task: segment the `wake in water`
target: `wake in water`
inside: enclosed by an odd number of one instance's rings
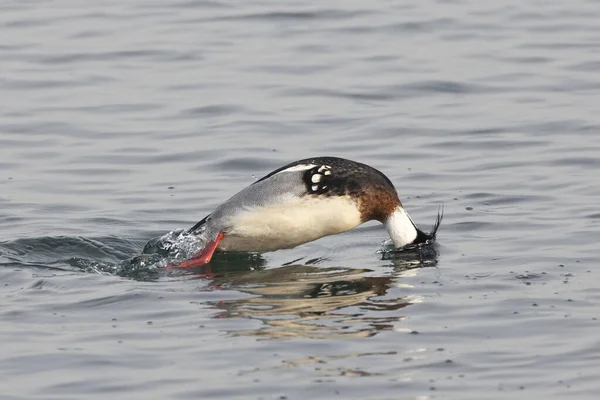
[[[201,237],[188,233],[186,229],[181,229],[172,231],[160,237],[154,238],[147,242],[142,251],[138,256],[122,261],[119,264],[110,266],[106,265],[95,265],[96,272],[103,273],[108,273],[123,276],[135,276],[141,273],[150,273],[162,270],[169,266],[177,264],[190,258],[205,246],[205,242]]]
[[[138,280],[154,280],[174,272],[164,268],[176,265],[191,258],[205,246],[206,240],[203,235],[190,234],[187,229],[178,229],[152,239],[147,242],[115,237],[92,238],[74,237],[47,237],[24,239],[0,243],[0,266],[15,267],[31,267],[66,271],[73,270],[132,278]],[[409,248],[396,249],[390,240],[386,240],[378,252],[383,260],[399,262],[406,268],[410,263],[418,267],[435,265],[437,253],[432,243]],[[210,264],[200,270],[210,273],[223,270],[232,271],[261,269],[267,263],[260,254],[250,253],[220,253],[212,259]],[[181,270],[174,273],[189,273]]]
[[[141,279],[151,279],[157,276],[159,271],[170,265],[174,265],[191,257],[204,246],[203,240],[199,236],[188,234],[185,229],[172,231],[162,236],[154,238],[147,242],[139,254],[139,248],[141,243],[123,238],[111,237],[98,238],[68,237],[46,237],[26,239],[20,239],[10,242],[0,243],[0,265],[6,266],[29,267],[35,267],[48,269],[67,270],[74,268],[92,273],[116,275]],[[130,255],[138,253],[134,258]]]

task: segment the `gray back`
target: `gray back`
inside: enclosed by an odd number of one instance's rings
[[[249,208],[260,207],[283,201],[286,197],[295,196],[302,196],[306,194],[306,189],[302,179],[304,171],[281,171],[272,176],[267,179],[253,183],[238,193],[216,208],[211,215],[210,219],[207,223],[209,230],[226,231],[228,226],[218,226],[226,221],[228,216],[234,215]]]

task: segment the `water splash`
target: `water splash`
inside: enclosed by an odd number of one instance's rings
[[[148,241],[139,255],[127,260],[121,262],[118,267],[110,272],[122,276],[132,277],[136,279],[144,278],[147,274],[149,279],[168,266],[177,264],[192,257],[203,248],[206,243],[201,237],[190,233],[185,229],[181,229],[171,231],[161,236]]]
[[[66,270],[74,270],[97,274],[122,276],[140,280],[150,280],[157,279],[167,265],[175,264],[188,259],[201,250],[205,243],[202,237],[190,234],[184,229],[172,231],[148,241],[140,252],[140,241],[113,237],[92,238],[76,237],[47,237],[18,239],[14,241],[0,243],[0,266],[11,267],[27,267],[34,266],[47,269]]]
[[[142,251],[142,255],[157,254],[171,261],[182,261],[190,258],[203,248],[206,243],[202,236],[188,233],[184,228],[179,230],[174,230],[160,237],[150,240],[144,247]]]
[[[397,266],[401,266],[407,269],[437,266],[439,253],[436,248],[435,242],[430,242],[412,246],[405,246],[397,249],[391,239],[387,239],[381,243],[381,248],[375,252],[382,255],[380,259],[393,262]]]

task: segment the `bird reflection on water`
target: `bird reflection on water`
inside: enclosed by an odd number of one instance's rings
[[[437,263],[437,252],[432,248],[407,252],[384,252],[382,258],[390,263],[377,270],[319,266],[312,264],[292,264],[265,270],[260,259],[255,259],[244,268],[230,256],[226,258],[215,257],[211,264],[195,270],[199,278],[211,278],[210,289],[231,289],[248,294],[253,297],[213,303],[218,308],[223,310],[216,318],[248,318],[262,321],[262,326],[258,329],[229,332],[233,335],[252,335],[267,339],[280,339],[296,337],[313,338],[334,338],[369,337],[383,331],[397,329],[398,322],[406,318],[400,310],[412,304],[422,301],[420,296],[405,295],[395,298],[396,293],[402,292],[402,287],[411,287],[402,283],[402,278],[415,275],[421,267],[434,267]]]

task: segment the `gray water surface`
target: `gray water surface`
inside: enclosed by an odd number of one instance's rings
[[[186,1],[4,2],[0,9],[0,399],[98,399],[115,398],[224,399],[597,399],[600,392],[600,275],[598,271],[600,131],[600,5],[597,1],[441,1],[301,2]],[[334,155],[368,163],[389,175],[414,220],[427,231],[442,203],[446,211],[433,256],[390,258],[378,252],[388,234],[375,221],[346,233],[261,257],[220,255],[208,266],[191,271],[122,270],[107,268],[138,257],[147,242],[176,229],[189,228],[221,202],[261,176],[289,162],[318,155]]]

